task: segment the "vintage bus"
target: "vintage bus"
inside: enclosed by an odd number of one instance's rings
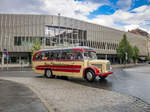
[[[67,48],[60,48],[44,49],[40,50],[35,53],[34,54],[32,58],[33,64],[33,68],[34,72],[39,73],[45,75],[45,77],[49,78],[53,78],[56,76],[61,76],[65,77],[66,76],[83,78],[90,82],[94,81],[97,75],[98,76],[102,79],[104,79],[109,75],[113,73],[112,71],[111,73],[111,66],[109,61],[107,60],[98,60],[95,52],[94,49],[87,47],[69,47]]]

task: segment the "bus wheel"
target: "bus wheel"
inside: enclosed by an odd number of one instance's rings
[[[107,76],[100,76],[99,75],[100,79],[104,80]]]
[[[95,79],[95,73],[92,71],[94,70],[90,70],[90,69],[86,71],[86,80],[89,82],[93,82]]]
[[[45,77],[48,78],[54,78],[56,76],[53,75],[51,70],[50,69],[46,69],[48,70],[45,70]]]

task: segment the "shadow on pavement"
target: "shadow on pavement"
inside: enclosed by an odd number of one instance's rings
[[[69,78],[68,82],[69,81],[73,83],[76,83],[82,85],[90,87],[99,88],[101,89],[112,90],[112,83],[110,82],[106,79],[97,79],[93,82],[87,82],[86,80],[77,78]]]

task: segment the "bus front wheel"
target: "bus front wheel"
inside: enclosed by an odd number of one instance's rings
[[[55,77],[50,69],[46,69],[48,70],[45,70],[45,77],[48,78],[54,78]]]
[[[85,76],[87,77],[85,77],[88,82],[93,82],[95,79],[95,75],[94,71],[89,69],[88,71],[87,69]]]

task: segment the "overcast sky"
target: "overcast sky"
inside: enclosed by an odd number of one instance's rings
[[[7,13],[36,14],[41,14],[56,15],[61,12],[61,15],[87,21],[90,22],[106,26],[125,31],[137,28],[140,28],[150,33],[150,0],[0,0],[0,13]]]

